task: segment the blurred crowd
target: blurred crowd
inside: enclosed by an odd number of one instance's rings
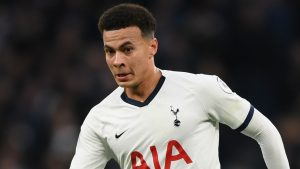
[[[116,85],[106,65],[103,52],[101,36],[97,29],[98,19],[104,9],[125,1],[111,0],[1,0],[0,5],[0,169],[65,169],[69,167],[75,148],[81,124],[90,109],[114,89]],[[280,131],[285,145],[291,168],[300,168],[300,95],[300,3],[296,0],[161,0],[132,0],[143,5],[152,11],[158,22],[156,37],[159,41],[159,51],[156,57],[156,63],[159,68],[197,73],[215,74],[219,76],[237,93],[248,100],[258,109],[269,118]],[[220,142],[220,158],[223,169],[261,169],[265,168],[258,145],[248,138],[226,128],[222,126]],[[106,168],[111,169],[118,169],[115,163],[111,161]]]

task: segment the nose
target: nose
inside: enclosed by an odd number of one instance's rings
[[[118,67],[125,65],[124,64],[124,57],[121,52],[116,52],[113,62],[113,66]]]

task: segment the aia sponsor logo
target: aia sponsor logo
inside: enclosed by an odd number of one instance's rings
[[[172,140],[168,142],[166,154],[165,159],[164,169],[171,169],[172,162],[173,163],[174,163],[179,160],[184,160],[187,165],[193,162],[192,161],[191,159],[179,142],[175,140]],[[147,162],[144,158],[143,154],[141,152],[137,151],[133,151],[131,154],[131,157],[132,169],[150,169],[149,164],[148,166],[149,161]],[[150,146],[149,150],[150,149],[152,157],[152,161],[154,165],[155,169],[161,169],[163,164],[160,164],[158,156],[158,152],[156,146]],[[177,150],[178,154],[173,154],[173,150],[174,148]]]

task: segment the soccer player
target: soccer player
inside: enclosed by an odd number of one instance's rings
[[[269,169],[289,169],[289,165],[280,134],[270,121],[246,100],[231,91],[221,79],[216,76],[164,70],[157,68],[153,60],[158,49],[158,42],[154,35],[156,22],[152,14],[144,7],[134,4],[121,4],[106,10],[100,18],[98,26],[103,38],[105,55],[107,64],[115,80],[119,87],[97,105],[91,109],[82,125],[75,154],[70,169],[103,169],[110,159],[114,159],[123,169],[221,169],[218,155],[219,133],[219,123],[227,125],[233,129],[256,140],[260,146],[265,163]]]

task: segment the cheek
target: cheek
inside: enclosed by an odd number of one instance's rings
[[[106,55],[105,60],[107,65],[112,65],[112,58],[111,58],[107,56]]]
[[[112,60],[111,59],[107,59],[106,57],[106,63],[110,70],[111,68],[112,70]]]
[[[138,73],[142,76],[144,76],[146,71],[148,70],[149,64],[149,60],[147,56],[143,56],[143,57],[138,58],[134,64],[133,66],[134,66],[137,71],[138,69]]]
[[[108,67],[110,67],[110,63],[108,59],[105,60]]]

